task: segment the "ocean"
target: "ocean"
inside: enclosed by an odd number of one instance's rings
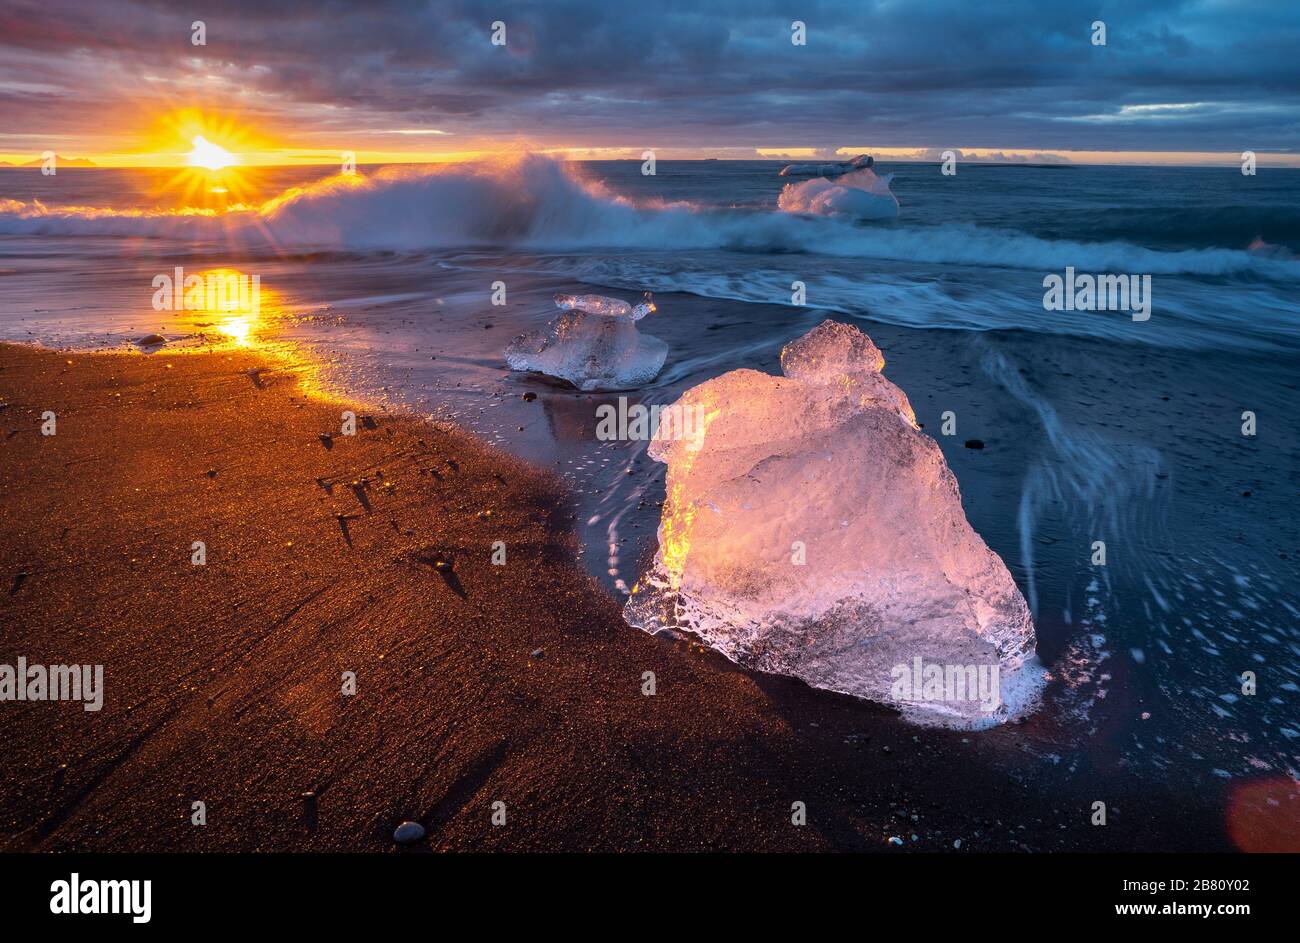
[[[1243,777],[1297,778],[1300,767],[1300,603],[1295,587],[1300,549],[1300,171],[1011,164],[962,165],[949,177],[935,164],[879,164],[900,204],[897,220],[864,222],[781,212],[779,163],[762,161],[659,162],[652,177],[636,162],[560,163],[545,157],[518,155],[471,166],[361,168],[356,178],[328,180],[331,168],[245,169],[216,186],[167,170],[0,170],[0,338],[80,349],[120,349],[155,331],[176,347],[229,343],[289,350],[317,365],[319,385],[382,408],[458,422],[502,448],[557,471],[570,486],[585,565],[609,594],[626,594],[653,555],[664,472],[639,443],[598,441],[595,410],[619,394],[585,393],[508,369],[501,353],[511,338],[554,317],[553,294],[597,292],[633,301],[652,290],[659,310],[637,325],[670,345],[659,379],[627,396],[646,405],[671,403],[686,388],[739,366],[776,373],[779,348],[826,318],[853,321],[885,351],[885,375],[905,391],[957,476],[969,521],[1006,563],[1034,612],[1040,657],[1052,675],[1042,709],[1022,725],[979,734],[1015,775],[1084,802],[1088,774],[1122,769],[1140,783],[1179,782],[1179,794],[1230,814]],[[262,302],[255,317],[203,310],[155,311],[155,275],[223,271],[259,276]],[[1123,311],[1047,310],[1044,278],[1069,272],[1149,277],[1149,319]],[[955,435],[940,434],[944,413],[955,415]],[[1097,540],[1108,548],[1105,566],[1092,562]]]

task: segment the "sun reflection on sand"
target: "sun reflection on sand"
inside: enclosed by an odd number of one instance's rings
[[[252,326],[252,318],[248,316],[239,316],[227,320],[217,325],[218,329],[228,336],[239,346],[251,346]]]
[[[221,267],[202,270],[196,274],[202,281],[203,289],[185,290],[184,320],[201,336],[208,340],[209,331],[217,333],[224,340],[239,346],[255,346],[260,331],[268,320],[285,314],[284,300],[278,292],[263,285],[259,277],[234,268]]]
[[[279,332],[277,326],[298,320],[303,316],[298,305],[282,292],[268,286],[260,277],[241,269],[223,266],[196,270],[189,274],[201,281],[202,289],[195,282],[184,296],[185,303],[171,329],[189,334],[189,338],[167,345],[168,353],[186,353],[254,351],[266,357],[266,369],[252,379],[256,383],[274,382],[273,376],[291,372],[302,394],[314,400],[339,401],[339,390],[326,383],[321,372],[322,364],[297,343]]]

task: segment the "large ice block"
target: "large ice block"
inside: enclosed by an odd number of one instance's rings
[[[782,378],[747,369],[732,371],[685,391],[677,405],[703,409],[703,439],[655,438],[649,456],[667,464],[666,495],[655,562],[633,591],[623,613],[630,624],[652,632],[664,629],[688,630],[743,666],[797,677],[814,686],[896,705],[909,717],[959,726],[984,726],[1022,712],[1040,673],[1032,669],[1034,631],[1028,607],[1001,559],[989,549],[965,519],[956,480],[936,443],[918,428],[907,395],[882,375],[883,357],[870,338],[852,326],[827,321],[782,349]]]

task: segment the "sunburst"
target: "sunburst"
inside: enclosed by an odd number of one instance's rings
[[[223,118],[194,109],[183,109],[167,114],[160,122],[159,145],[185,163],[162,184],[164,190],[179,190],[185,206],[197,209],[220,209],[246,203],[255,189],[248,175],[247,156],[257,149],[250,132],[229,118]]]

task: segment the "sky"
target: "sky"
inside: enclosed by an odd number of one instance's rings
[[[480,0],[476,2],[176,2],[172,0],[6,0],[0,10],[0,160],[22,163],[48,151],[105,165],[176,165],[199,132],[248,163],[335,163],[348,151],[359,161],[450,159],[520,145],[580,157],[736,158],[833,156],[869,152],[888,159],[936,159],[946,149],[972,160],[1236,164],[1247,149],[1265,166],[1300,166],[1300,1],[1125,0],[1121,2],[928,0],[653,0]],[[1094,44],[1096,20],[1105,24],[1105,45]],[[793,43],[795,21],[804,24],[805,45]],[[504,24],[504,44],[492,44],[496,22]],[[195,21],[202,21],[204,45],[195,45]]]

